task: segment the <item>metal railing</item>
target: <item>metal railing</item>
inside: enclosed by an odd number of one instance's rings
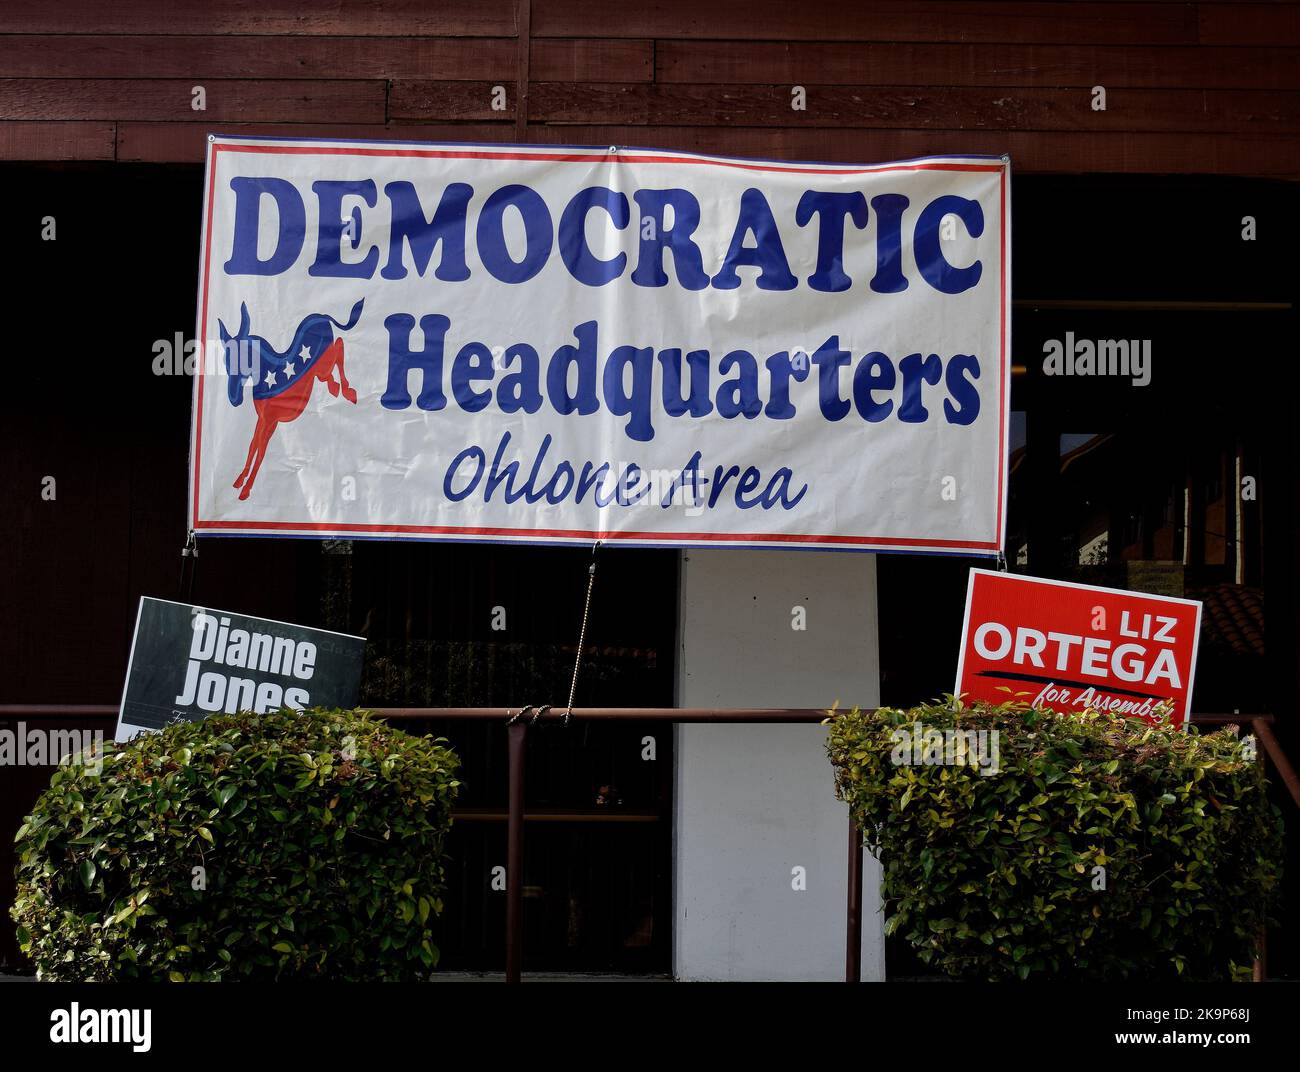
[[[522,710],[494,708],[410,708],[366,708],[378,716],[391,721],[479,720],[503,722],[507,731],[508,776],[505,968],[506,982],[522,981],[525,746],[530,717],[518,717]],[[829,716],[825,708],[621,708],[572,708],[571,717],[576,720],[661,721],[676,723],[733,723],[769,724],[820,723]],[[864,859],[862,837],[851,817],[849,827],[846,923],[845,982],[860,982],[863,909],[862,875]],[[1261,763],[1266,755],[1298,809],[1300,805],[1300,778],[1282,750],[1272,728],[1272,714],[1193,714],[1192,721],[1199,725],[1248,725],[1262,747]],[[119,710],[115,705],[0,705],[0,720],[17,717],[114,718]],[[1264,965],[1262,959],[1255,962],[1255,979],[1263,979]],[[565,717],[554,707],[544,718],[550,722]]]

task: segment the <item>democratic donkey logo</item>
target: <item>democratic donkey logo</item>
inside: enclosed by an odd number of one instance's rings
[[[225,349],[229,402],[236,407],[243,402],[245,381],[253,380],[252,399],[258,418],[243,469],[233,483],[241,501],[249,497],[270,439],[279,423],[293,421],[303,412],[316,381],[324,381],[332,397],[341,394],[349,403],[356,404],[357,395],[345,376],[343,340],[335,336],[334,327],[346,332],[357,324],[365,299],[355,303],[345,324],[324,313],[311,313],[300,322],[287,349],[279,353],[264,337],[250,334],[250,318],[246,305],[241,304],[239,330],[233,337],[219,319],[220,337]]]

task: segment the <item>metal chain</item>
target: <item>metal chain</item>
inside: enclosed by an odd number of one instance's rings
[[[564,724],[568,724],[571,718],[572,709],[576,695],[576,689],[587,628],[596,568],[596,553],[601,545],[599,540],[594,545],[592,551],[592,559],[588,569],[589,577],[577,651],[568,702],[563,718]]]
[[[181,598],[188,602],[192,597],[194,578],[197,566],[198,550],[195,531],[190,530],[181,553],[182,559],[179,589]]]

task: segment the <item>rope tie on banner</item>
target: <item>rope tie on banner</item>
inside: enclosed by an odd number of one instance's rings
[[[593,544],[591,561],[588,567],[588,582],[574,666],[566,708],[562,717],[562,724],[568,726],[571,720],[582,656],[589,619],[597,562],[597,554],[602,542],[598,540]],[[513,724],[524,718],[530,712],[535,712],[529,724],[535,724],[554,708],[550,705],[527,705],[508,719],[508,725]]]
[[[198,549],[194,530],[190,530],[181,552],[182,559],[179,592],[180,596],[187,602],[191,601],[195,573],[197,568]]]

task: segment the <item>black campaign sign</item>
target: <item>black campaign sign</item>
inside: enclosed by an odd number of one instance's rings
[[[141,598],[116,734],[118,740],[126,739],[143,729],[157,729],[174,720],[199,720],[212,713],[251,710],[260,713],[281,708],[353,707],[357,704],[365,638],[147,597]]]

